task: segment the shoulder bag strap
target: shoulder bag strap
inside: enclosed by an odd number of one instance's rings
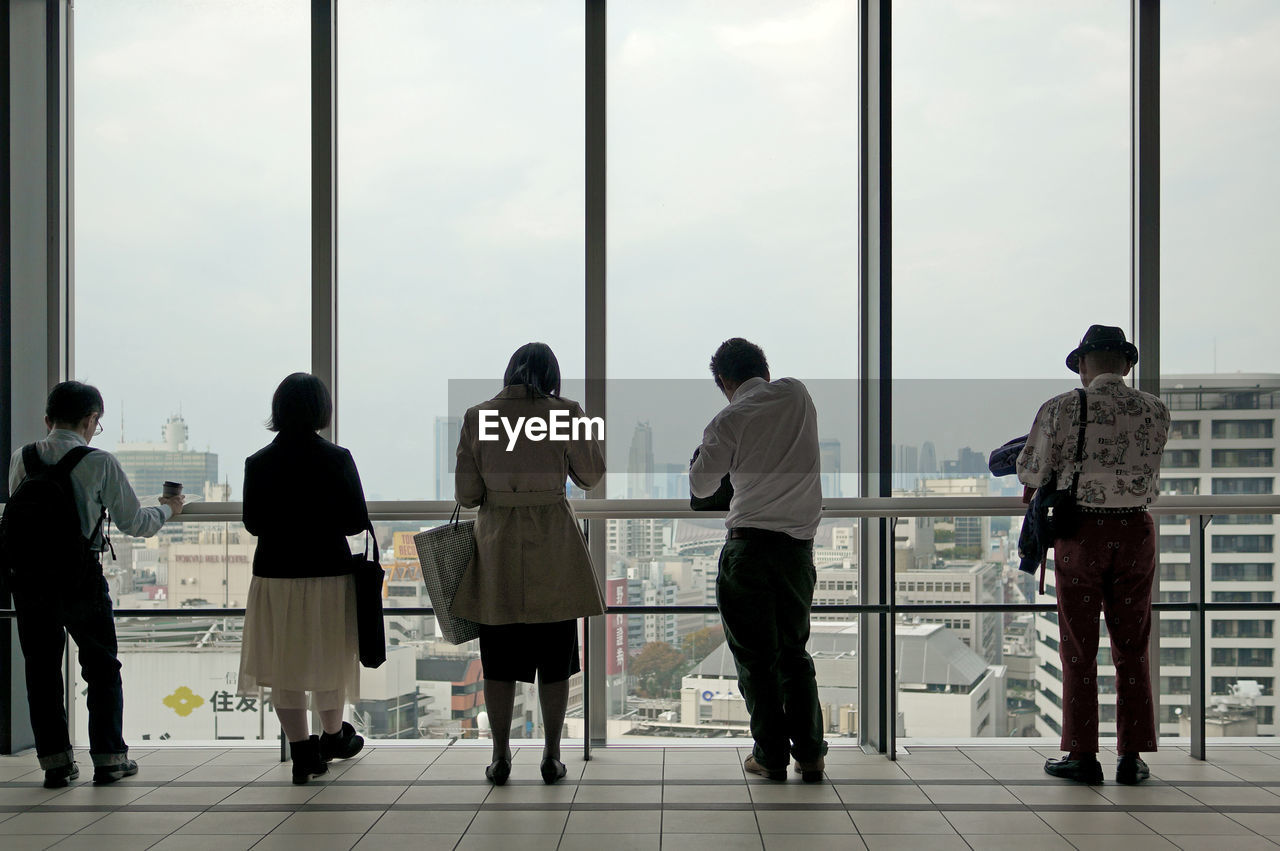
[[[1073,497],[1076,498],[1078,483],[1081,474],[1084,452],[1087,417],[1087,396],[1084,389],[1076,389],[1079,400],[1079,426],[1076,450],[1074,458],[1075,471],[1071,482],[1070,491]]]
[[[373,561],[380,565],[380,551],[373,525],[371,520],[367,522],[365,530],[366,534],[365,549],[365,560],[368,561],[370,540],[372,539]]]

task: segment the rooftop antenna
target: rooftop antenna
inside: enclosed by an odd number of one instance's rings
[[[1217,351],[1217,341],[1214,337],[1213,344],[1213,370],[1215,374],[1218,372]]]
[[[123,444],[125,441],[125,403],[121,400],[120,407],[121,417],[119,442]]]

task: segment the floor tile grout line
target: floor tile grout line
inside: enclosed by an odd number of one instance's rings
[[[662,840],[665,824],[666,784],[666,762],[667,752],[665,747],[662,752],[662,761],[660,764],[661,771],[660,775],[661,779],[659,802],[660,811],[659,816],[658,847],[658,851],[662,851],[663,840]]]

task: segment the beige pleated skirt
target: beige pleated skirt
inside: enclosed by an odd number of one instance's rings
[[[260,687],[270,687],[272,704],[277,708],[294,709],[307,708],[305,691],[313,694],[310,708],[316,711],[338,709],[359,698],[359,670],[354,577],[348,576],[293,578],[252,578],[247,600],[237,692],[241,695],[254,695]]]

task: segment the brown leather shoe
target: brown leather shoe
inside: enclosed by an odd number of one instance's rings
[[[758,761],[754,755],[747,757],[744,763],[744,769],[748,772],[776,781],[785,781],[787,777],[786,769],[770,769]]]
[[[795,769],[796,773],[801,775],[802,780],[807,783],[813,783],[822,782],[825,768],[825,762],[824,757],[820,755],[813,760],[808,761],[796,760],[795,765]]]

